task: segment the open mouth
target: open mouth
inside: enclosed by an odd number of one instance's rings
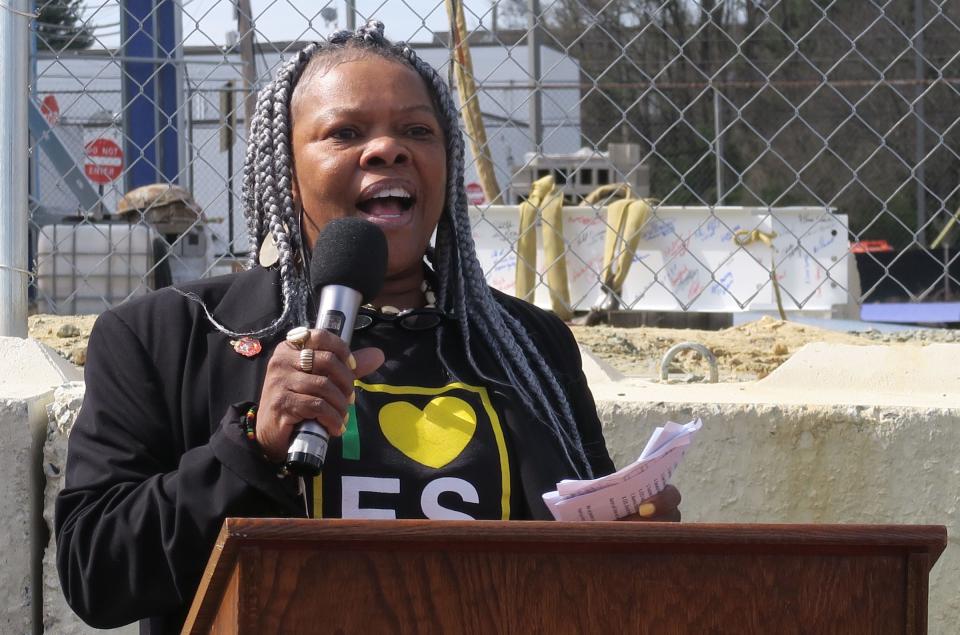
[[[356,206],[360,211],[368,215],[381,218],[396,218],[402,216],[411,209],[415,202],[414,196],[406,187],[394,185],[380,188],[374,187],[369,191],[362,194]]]

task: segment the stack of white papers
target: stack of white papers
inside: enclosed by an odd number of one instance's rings
[[[639,458],[635,462],[608,476],[591,480],[564,480],[557,484],[557,490],[544,494],[543,499],[556,520],[569,521],[595,521],[614,520],[636,513],[641,503],[663,490],[691,444],[694,435],[703,425],[699,418],[683,425],[671,422],[655,429]]]

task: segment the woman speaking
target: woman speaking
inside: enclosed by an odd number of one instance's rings
[[[259,94],[244,166],[244,206],[254,256],[247,271],[153,293],[100,315],[89,343],[84,403],[70,438],[65,487],[56,502],[57,559],[63,589],[72,608],[92,626],[107,628],[143,619],[141,632],[166,633],[180,629],[223,519],[230,516],[467,519],[548,519],[541,495],[562,479],[595,477],[613,471],[573,336],[561,321],[549,313],[489,289],[474,252],[463,180],[464,152],[455,105],[442,78],[407,46],[386,41],[381,24],[373,21],[355,33],[341,32],[296,54]],[[350,347],[329,331],[300,329],[316,316],[317,301],[309,280],[313,244],[332,220],[354,217],[377,226],[387,238],[386,272],[381,288],[358,318]],[[299,423],[316,420],[331,436],[321,475],[306,480],[288,473],[283,464]],[[652,520],[676,518],[679,494],[671,487],[644,507]]]

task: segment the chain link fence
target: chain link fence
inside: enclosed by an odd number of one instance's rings
[[[510,0],[337,2],[236,0],[38,1],[31,57],[30,168],[31,302],[38,312],[93,313],[160,286],[231,271],[244,262],[248,248],[240,198],[247,98],[302,44],[375,17],[386,23],[388,37],[405,40],[453,82],[453,56],[469,47],[479,118],[483,123],[497,191],[481,182],[474,156],[467,173],[478,253],[493,286],[528,297],[569,317],[575,312],[608,310],[714,312],[773,310],[848,315],[862,304],[951,301],[960,278],[952,223],[959,203],[960,5],[930,0],[840,2],[821,0]],[[466,38],[454,28],[457,11],[465,18]]]

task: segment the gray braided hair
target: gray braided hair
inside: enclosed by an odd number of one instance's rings
[[[292,197],[290,102],[294,88],[313,60],[344,51],[367,52],[407,65],[421,75],[433,100],[446,139],[448,178],[445,209],[438,224],[433,262],[437,279],[437,300],[440,307],[459,316],[459,334],[470,365],[484,380],[511,387],[532,419],[543,420],[557,440],[580,477],[593,477],[566,394],[521,323],[508,313],[494,298],[477,259],[470,225],[464,181],[464,144],[458,121],[459,112],[446,84],[434,68],[420,59],[406,43],[390,43],[384,36],[382,22],[372,20],[355,32],[338,31],[324,43],[312,43],[301,50],[282,67],[275,79],[260,91],[251,125],[244,168],[243,200],[251,249],[250,267],[258,261],[260,245],[269,232],[278,248],[282,299],[282,314],[266,328],[250,333],[233,333],[211,319],[216,328],[232,336],[266,336],[296,324],[306,324],[309,289],[302,261],[300,222]],[[475,342],[494,343],[483,348],[492,351],[504,377],[495,380],[481,371],[473,356]],[[440,355],[447,328],[437,329],[437,350]]]

